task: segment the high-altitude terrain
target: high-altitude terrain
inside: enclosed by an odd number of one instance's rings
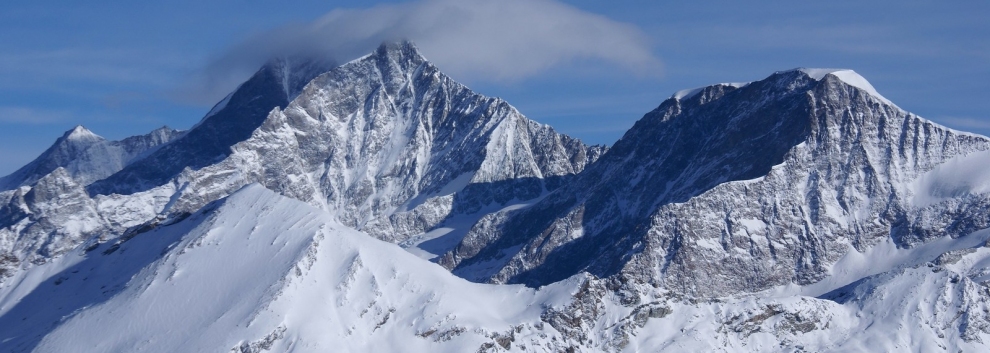
[[[300,58],[274,59],[212,109],[201,122],[184,132],[165,128],[119,141],[108,141],[79,126],[71,130],[34,161],[0,181],[0,352],[222,351],[237,352],[489,351],[569,352],[630,351],[982,351],[990,346],[990,138],[943,127],[898,108],[852,70],[800,69],[777,72],[757,82],[716,85],[678,92],[649,112],[612,146],[590,146],[527,118],[505,101],[478,94],[447,77],[409,42],[385,43],[371,54],[343,64]]]

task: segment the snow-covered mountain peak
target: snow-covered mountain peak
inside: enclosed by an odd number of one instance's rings
[[[983,170],[975,169],[951,183],[925,183],[914,190],[933,190],[912,203],[911,184],[918,176],[953,157],[990,149],[990,139],[969,134],[958,134],[878,100],[853,71],[840,70],[788,70],[738,88],[718,84],[669,99],[641,119],[608,152],[571,182],[524,210],[489,217],[485,223],[476,224],[457,249],[444,255],[439,263],[471,280],[542,285],[585,270],[601,277],[617,276],[695,295],[724,295],[731,292],[756,291],[784,283],[810,284],[825,278],[833,261],[853,247],[861,252],[887,236],[905,248],[940,237],[964,235],[987,225],[986,217],[966,216],[967,221],[954,223],[950,214],[983,211],[984,184],[973,185]],[[929,205],[928,194],[934,203],[949,199],[957,201]]]
[[[77,141],[90,141],[103,140],[103,138],[97,135],[83,126],[82,125],[78,125],[70,130],[66,132],[63,136],[66,140]]]

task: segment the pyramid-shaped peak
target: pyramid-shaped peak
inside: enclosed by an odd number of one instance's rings
[[[75,141],[83,141],[98,140],[102,138],[86,128],[82,125],[78,125],[72,129],[68,130],[63,136],[65,139]]]

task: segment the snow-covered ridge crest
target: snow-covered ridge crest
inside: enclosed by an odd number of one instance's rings
[[[854,87],[861,89],[883,102],[896,107],[894,103],[884,97],[873,87],[871,83],[862,76],[853,70],[849,69],[819,68],[798,68],[793,70],[802,72],[806,74],[814,80],[822,80],[826,75],[831,75]]]
[[[694,88],[690,89],[686,89],[675,92],[670,98],[678,100],[682,100],[689,99],[695,96],[706,88],[714,86],[723,86],[735,88],[740,88],[746,86],[751,82],[731,82],[729,83],[720,83],[712,85]]]
[[[885,103],[897,107],[894,103],[883,96],[873,87],[871,83],[862,76],[851,69],[819,68],[797,68],[790,70],[780,71],[777,73],[795,72],[801,72],[807,75],[814,80],[819,81],[828,75],[832,75],[848,85],[861,89]],[[706,88],[714,86],[723,86],[735,88],[742,88],[752,82],[733,82],[731,83],[722,83],[677,91],[670,98],[678,100],[684,100],[689,99],[695,96]]]

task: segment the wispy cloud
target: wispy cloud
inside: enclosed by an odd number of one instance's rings
[[[165,87],[173,85],[178,81],[175,72],[181,70],[182,66],[190,64],[179,56],[134,49],[84,49],[65,48],[61,49],[26,51],[0,53],[0,75],[6,79],[0,83],[1,88],[38,87],[49,89],[51,85],[78,82],[88,84],[133,85],[141,87]]]
[[[74,117],[65,111],[51,110],[46,110],[28,107],[6,106],[0,106],[0,123],[11,124],[50,124],[63,123],[70,120]]]
[[[234,78],[243,79],[243,71],[255,69],[264,60],[272,56],[299,51],[315,51],[344,62],[370,52],[383,41],[406,39],[414,41],[427,57],[443,70],[458,79],[509,82],[526,79],[558,65],[577,60],[599,61],[638,74],[659,74],[661,63],[652,51],[649,38],[637,27],[578,9],[554,0],[423,0],[415,2],[382,5],[364,9],[340,9],[331,11],[312,23],[288,26],[258,35],[227,51],[211,64],[207,71],[207,87],[232,87]]]

